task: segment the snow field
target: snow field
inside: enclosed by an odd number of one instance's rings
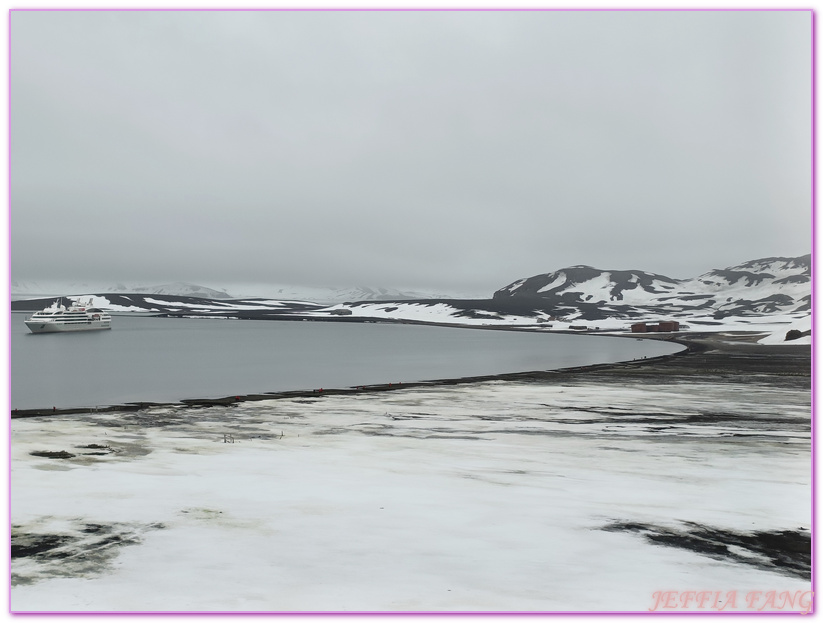
[[[600,530],[612,521],[636,521],[674,526],[685,520],[738,531],[809,528],[810,500],[807,392],[680,382],[656,386],[575,383],[558,385],[493,382],[448,388],[434,386],[381,394],[243,403],[236,408],[158,409],[135,416],[107,414],[13,420],[12,425],[12,523],[34,530],[56,529],[73,521],[127,522],[144,527],[141,544],[123,546],[109,568],[83,577],[45,578],[14,586],[11,605],[15,611],[73,610],[250,611],[549,611],[646,610],[655,590],[807,590],[809,582],[672,548],[651,545],[638,535]],[[621,423],[620,418],[640,409],[676,416],[715,411],[738,413],[742,421],[721,425]],[[118,451],[105,456],[81,456],[76,447],[92,443],[107,444]],[[30,456],[32,449],[77,452],[75,459],[57,460]],[[799,424],[788,431],[771,428],[767,419],[779,411]],[[755,434],[739,437],[751,415],[765,418]]]

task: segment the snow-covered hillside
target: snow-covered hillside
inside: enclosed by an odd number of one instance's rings
[[[546,299],[561,298],[565,301],[598,302],[620,301],[629,304],[644,304],[654,301],[659,295],[669,293],[677,287],[679,281],[663,276],[636,270],[622,271],[606,271],[583,265],[577,265],[550,273],[519,280],[499,290],[494,294],[495,298],[502,298],[506,296],[532,296]]]
[[[812,320],[811,316],[806,316],[790,324],[780,327],[765,337],[759,340],[759,344],[780,344],[789,343],[797,345],[812,345],[812,339],[811,333],[812,329]],[[791,333],[795,334],[793,337]]]
[[[265,299],[213,299],[200,297],[159,294],[136,294],[103,293],[91,295],[76,295],[61,297],[64,301],[89,302],[94,306],[115,313],[141,313],[155,315],[228,318],[272,319],[303,314],[309,311],[321,309],[321,305],[300,301],[288,301]],[[45,308],[57,299],[53,298],[30,299],[11,301],[12,311],[34,311]]]
[[[555,305],[558,315],[565,316],[580,310],[585,318],[610,317],[631,318],[650,313],[678,318],[706,314],[718,319],[732,316],[745,317],[779,314],[809,313],[811,305],[810,255],[794,258],[773,257],[750,261],[729,268],[714,270],[692,279],[680,280],[637,270],[603,270],[585,266],[575,266],[519,280],[497,291],[494,299],[519,298],[539,299],[542,304]]]
[[[772,334],[768,343],[782,343],[788,330],[798,324],[810,326],[811,300],[811,256],[793,258],[768,258],[750,261],[729,268],[714,270],[694,278],[682,280],[637,270],[603,270],[580,265],[519,280],[496,292],[493,299],[440,301],[432,300],[377,302],[364,301],[336,305],[311,315],[339,314],[354,319],[396,320],[489,326],[530,326],[538,330],[578,330],[627,331],[634,322],[678,319],[685,330],[718,331],[752,331]],[[809,343],[811,339],[806,335],[794,344]]]

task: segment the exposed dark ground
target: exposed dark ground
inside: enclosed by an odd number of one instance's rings
[[[587,371],[606,377],[653,377],[661,375],[669,376],[700,377],[721,381],[732,377],[738,382],[745,381],[807,387],[811,390],[811,346],[791,344],[781,345],[760,345],[755,342],[763,334],[735,333],[690,333],[673,336],[650,336],[644,339],[664,339],[685,345],[688,349],[670,356],[647,360],[602,366],[593,366]]]
[[[759,569],[796,577],[807,580],[811,580],[811,533],[806,529],[743,533],[709,527],[689,522],[681,529],[677,529],[631,522],[615,522],[602,528],[607,531],[640,533],[650,544],[686,549],[716,559],[753,566]]]
[[[143,525],[139,524],[109,524],[89,523],[76,518],[60,533],[29,531],[22,526],[12,524],[10,538],[10,557],[16,564],[10,578],[11,586],[30,584],[49,578],[72,577],[95,577],[110,570],[113,562],[124,546],[141,544],[144,532],[165,528],[162,524]]]

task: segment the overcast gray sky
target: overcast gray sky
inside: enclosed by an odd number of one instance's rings
[[[517,279],[579,263],[614,269],[635,268],[682,278],[764,256],[805,254],[811,251],[811,12],[801,11],[11,11],[11,273],[14,280],[191,282],[228,287],[242,281],[318,286],[373,285],[490,293]]]

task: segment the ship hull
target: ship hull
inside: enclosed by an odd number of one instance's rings
[[[111,330],[111,325],[110,321],[93,321],[83,324],[79,323],[69,324],[33,320],[25,321],[26,325],[32,333],[45,333],[68,332],[102,330]]]

